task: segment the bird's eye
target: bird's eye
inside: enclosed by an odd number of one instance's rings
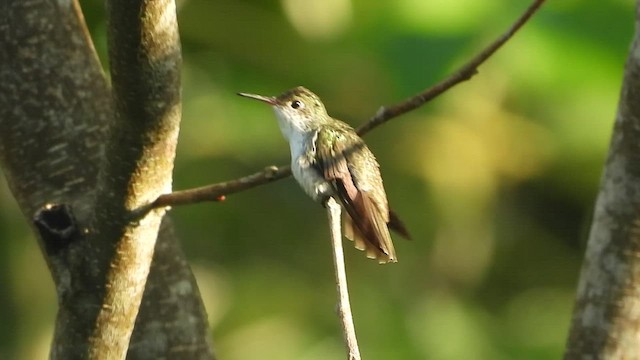
[[[304,107],[304,103],[298,100],[293,100],[295,101],[292,101],[290,106],[294,109],[300,109]]]

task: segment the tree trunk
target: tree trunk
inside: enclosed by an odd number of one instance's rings
[[[122,358],[115,348],[123,345],[129,359],[175,358],[212,359],[205,312],[196,283],[164,211],[146,211],[145,206],[161,193],[170,191],[171,173],[180,115],[180,52],[174,4],[166,1],[112,1],[108,7],[113,90],[109,87],[93,47],[77,1],[32,0],[0,0],[0,166],[23,213],[31,221],[55,283],[59,306],[51,354],[53,359],[99,358],[107,356]],[[151,254],[153,262],[147,279]]]
[[[635,35],[626,66],[618,110],[608,155],[594,212],[594,216],[578,288],[574,312],[565,357],[567,359],[640,359],[640,161],[640,25],[640,13],[637,9]]]

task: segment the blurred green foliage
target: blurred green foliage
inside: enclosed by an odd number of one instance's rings
[[[366,359],[558,359],[563,351],[582,254],[614,116],[626,54],[634,26],[633,1],[550,1],[516,37],[480,68],[480,73],[422,108],[378,128],[365,138],[381,163],[389,199],[413,233],[414,241],[395,240],[400,263],[380,267],[347,244],[346,253],[354,317],[363,355]],[[505,0],[284,0],[279,1],[191,0],[178,2],[183,46],[184,115],[175,173],[176,190],[232,179],[290,159],[270,109],[234,95],[238,90],[273,95],[296,85],[305,85],[322,96],[331,114],[357,126],[383,106],[397,102],[441,80],[506,29],[530,2]],[[171,213],[199,281],[209,315],[216,351],[221,359],[339,359],[345,356],[335,311],[335,293],[327,225],[323,209],[309,200],[291,178],[230,196],[226,202],[179,207]],[[48,350],[56,308],[53,286],[32,234],[3,182],[0,192],[0,250],[0,359],[45,359]],[[101,58],[106,62],[105,20],[102,0],[81,3]]]

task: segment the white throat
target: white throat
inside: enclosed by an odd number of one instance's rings
[[[292,160],[304,154],[305,150],[308,146],[307,142],[311,140],[312,135],[314,131],[307,126],[303,126],[303,122],[292,119],[275,106],[274,111],[276,115],[279,127],[284,137],[289,143],[291,152]]]

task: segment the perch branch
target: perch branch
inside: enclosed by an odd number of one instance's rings
[[[440,95],[459,83],[468,80],[476,74],[478,67],[488,59],[512,37],[532,16],[541,6],[545,0],[535,0],[509,28],[509,29],[454,73],[435,85],[414,96],[394,105],[380,108],[375,116],[357,129],[358,134],[362,136],[382,124],[408,112],[414,110]],[[184,190],[162,195],[153,203],[152,207],[168,206],[188,204],[209,201],[219,201],[221,197],[291,176],[291,170],[289,166],[271,166],[260,172],[234,180],[193,189]]]
[[[336,279],[336,286],[338,293],[338,314],[341,322],[345,344],[347,348],[349,360],[359,360],[361,359],[355,331],[349,298],[346,273],[343,253],[341,227],[341,205],[332,197],[329,198],[326,204],[330,227],[334,261],[334,268]]]

